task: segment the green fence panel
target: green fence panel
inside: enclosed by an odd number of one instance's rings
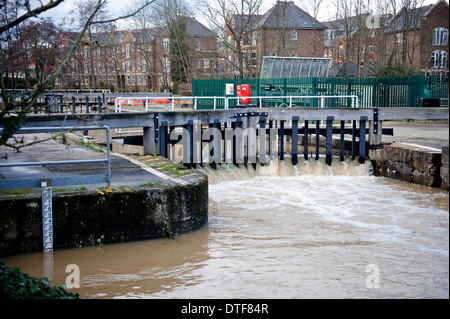
[[[423,98],[431,98],[448,99],[449,91],[449,77],[420,75],[410,76],[399,76],[354,78],[336,77],[315,77],[260,79],[237,79],[193,80],[193,95],[199,97],[226,97],[226,84],[234,84],[234,94],[229,96],[236,96],[237,85],[250,84],[252,96],[273,97],[280,96],[280,99],[263,99],[263,106],[268,107],[288,106],[291,100],[285,96],[335,96],[358,95],[359,107],[363,108],[372,107],[421,107]],[[324,107],[352,107],[351,98],[326,98]],[[297,107],[321,107],[320,99],[292,98],[292,104]],[[210,109],[214,107],[213,99],[199,99],[197,103],[199,109]],[[229,108],[234,108],[240,102],[236,99],[230,99]],[[216,101],[216,109],[225,108],[223,99]],[[259,106],[259,99],[253,98],[250,102]]]

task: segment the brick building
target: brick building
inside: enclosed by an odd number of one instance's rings
[[[445,0],[438,0],[435,4],[414,8],[402,8],[395,16],[390,14],[380,17],[380,25],[375,28],[368,27],[366,19],[368,14],[330,21],[322,22],[327,28],[324,34],[324,57],[332,58],[332,66],[347,65],[354,66],[347,76],[367,76],[377,74],[378,70],[391,66],[402,66],[405,72],[424,74],[448,74],[448,41],[449,19],[449,6]]]
[[[89,43],[80,45],[69,64],[64,74],[56,80],[55,86],[61,88],[108,88],[117,91],[159,91],[173,87],[170,69],[170,40],[167,28],[149,28],[145,29],[104,32],[85,35],[84,42]],[[217,72],[217,40],[215,34],[193,18],[186,18],[186,32],[190,58],[189,75],[191,79],[216,77]],[[60,31],[57,38],[59,53],[63,57],[79,34]],[[185,89],[189,89],[190,83],[186,83]]]
[[[449,6],[445,0],[439,0],[434,4],[410,9],[404,8],[398,12],[398,14],[389,21],[384,31],[387,37],[387,52],[396,63],[403,63],[408,65],[415,69],[422,74],[443,75],[448,73],[448,58],[449,46],[448,42],[449,24]]]
[[[245,15],[229,14],[227,19],[234,30],[228,28],[224,30],[225,45],[222,51],[222,69],[225,76],[239,75],[240,71],[247,77],[257,77],[261,61],[263,56],[304,57],[322,57],[324,48],[323,33],[326,27],[296,5],[291,1],[277,1],[277,3],[263,15],[254,15],[250,17]],[[241,42],[238,46],[237,39],[233,38],[233,34],[242,34]],[[243,27],[245,32],[237,32]],[[239,59],[239,54],[242,54],[242,59]]]

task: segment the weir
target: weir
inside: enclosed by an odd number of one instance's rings
[[[338,158],[341,163],[345,158],[350,156],[352,160],[358,159],[359,164],[364,164],[368,154],[368,148],[366,136],[373,142],[371,147],[375,148],[381,144],[381,134],[393,134],[393,130],[383,130],[377,118],[378,109],[344,113],[338,109],[329,109],[325,112],[314,114],[310,114],[290,109],[276,109],[244,108],[223,111],[226,115],[215,112],[210,112],[207,119],[203,118],[199,114],[187,116],[185,112],[177,113],[174,118],[169,118],[175,114],[160,113],[156,114],[154,130],[149,138],[154,141],[154,145],[150,151],[170,159],[175,162],[182,163],[189,168],[209,163],[214,170],[218,164],[251,165],[255,168],[257,164],[264,165],[270,161],[276,159],[284,160],[288,155],[293,165],[297,165],[300,157],[307,161],[312,157],[317,160],[324,155],[327,166],[331,166],[333,161],[333,135],[339,135],[339,151]],[[315,135],[315,149],[309,148],[309,139]],[[326,141],[324,151],[320,146],[320,136],[324,136]],[[345,135],[350,135],[351,139],[346,142]],[[303,144],[303,150],[299,150],[300,145]]]

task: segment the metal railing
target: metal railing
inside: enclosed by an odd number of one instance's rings
[[[0,168],[7,167],[30,166],[52,165],[73,164],[100,163],[107,163],[107,174],[98,174],[56,177],[51,177],[53,187],[62,186],[107,183],[107,191],[111,191],[111,167],[110,144],[110,128],[107,126],[82,126],[78,127],[44,127],[22,128],[18,131],[18,135],[22,132],[31,133],[42,132],[82,130],[93,130],[106,129],[107,157],[102,159],[76,160],[53,161],[39,162],[24,162],[0,164]],[[46,177],[29,179],[0,180],[0,189],[13,189],[36,188],[41,188],[41,179],[49,179],[47,175]]]
[[[222,97],[215,96],[211,97],[169,97],[158,99],[151,98],[131,97],[118,97],[115,101],[115,112],[120,113],[123,111],[131,112],[142,111],[148,111],[151,103],[166,105],[166,109],[167,111],[170,105],[173,112],[176,103],[182,103],[191,104],[194,110],[198,110],[198,100],[212,100],[212,109],[217,110],[220,101],[220,108],[229,109],[230,107],[230,102],[235,100],[238,102],[242,97],[230,97],[232,96]],[[357,95],[339,95],[329,96],[320,95],[316,96],[253,96],[248,98],[258,101],[257,106],[259,107],[263,107],[265,103],[274,100],[281,101],[278,107],[301,107],[298,101],[313,100],[317,100],[316,106],[322,108],[326,107],[326,100],[337,99],[350,99],[352,108],[359,107],[359,99]],[[134,107],[134,109],[127,109],[126,106]]]

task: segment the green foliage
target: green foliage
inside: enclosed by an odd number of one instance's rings
[[[47,278],[40,279],[31,277],[20,272],[19,268],[10,269],[2,262],[0,262],[0,299],[79,299],[80,297],[77,293],[67,292],[63,287],[51,285]]]

